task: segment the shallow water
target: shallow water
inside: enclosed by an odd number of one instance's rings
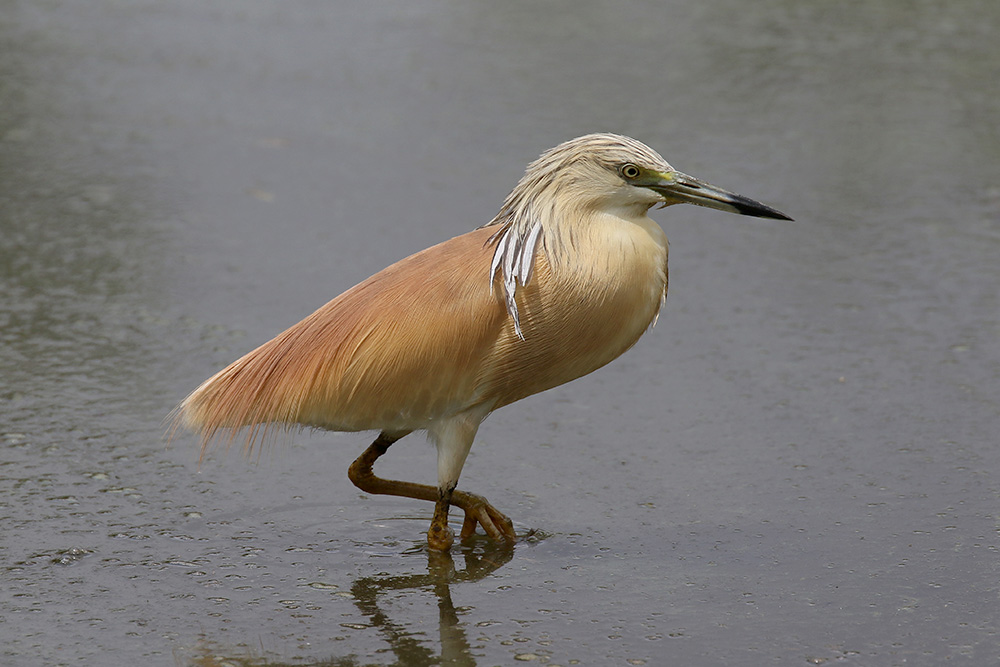
[[[825,3],[637,2],[592,7],[566,2],[470,6],[439,2],[333,7],[320,3],[70,2],[12,4],[0,25],[0,268],[0,662],[6,665],[505,664],[938,664],[963,658],[983,665],[997,656],[1000,433],[1000,109],[996,3]],[[766,202],[797,218],[795,224],[752,220],[687,206],[654,213],[671,239],[671,295],[658,324],[631,352],[596,374],[500,411],[484,423],[460,484],[487,496],[531,536],[507,551],[481,540],[443,557],[423,547],[430,509],[414,501],[361,495],[345,478],[348,463],[369,443],[366,434],[299,434],[253,461],[216,451],[200,464],[196,443],[187,435],[164,447],[162,421],[184,394],[215,370],[390,262],[489,220],[530,159],[561,140],[592,131],[626,132],[660,150],[678,169]],[[434,480],[433,450],[411,435],[378,463],[381,475]]]

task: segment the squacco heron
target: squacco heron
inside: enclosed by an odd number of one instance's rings
[[[338,431],[379,430],[376,440],[349,466],[350,481],[367,493],[397,495],[436,503],[427,538],[430,549],[447,551],[455,539],[448,523],[449,507],[454,504],[465,512],[460,538],[467,539],[481,526],[493,540],[515,541],[512,522],[483,498],[455,487],[481,422],[496,409],[590,373],[622,355],[655,322],[668,290],[668,243],[663,231],[647,214],[652,206],[689,203],[750,216],[790,220],[777,210],[676,171],[655,151],[630,137],[595,133],[560,144],[532,162],[493,220],[479,228],[407,257],[351,288],[303,320],[209,378],[178,406],[177,422],[201,434],[203,451],[218,434],[246,429],[246,452],[274,428],[309,427]],[[372,465],[395,441],[416,430],[426,430],[437,451],[437,486],[378,478]]]

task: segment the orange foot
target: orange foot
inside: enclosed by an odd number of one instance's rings
[[[447,524],[445,519],[445,522],[432,521],[431,525],[428,531],[428,546],[433,551],[448,552],[454,540],[454,534],[451,528]]]
[[[481,525],[488,536],[497,541],[504,541],[512,545],[516,538],[512,522],[509,518],[491,505],[484,497],[470,493],[456,490],[452,498],[452,503],[465,511],[465,517],[460,537],[463,541],[473,536],[476,532],[477,525]]]

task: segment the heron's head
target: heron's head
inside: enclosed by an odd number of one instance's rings
[[[546,206],[609,210],[637,210],[643,213],[654,205],[689,203],[745,215],[781,219],[791,219],[782,213],[759,202],[728,191],[675,170],[654,150],[634,139],[614,134],[590,134],[568,141],[549,150],[528,166],[524,176],[506,203],[535,208]]]
[[[568,141],[549,150],[528,166],[523,177],[509,195],[499,213],[484,227],[497,226],[497,231],[488,239],[495,247],[490,269],[490,281],[500,272],[507,306],[517,333],[521,337],[515,296],[518,284],[527,285],[531,277],[536,249],[541,245],[558,257],[561,231],[593,221],[595,216],[611,216],[640,224],[648,220],[646,213],[652,206],[689,203],[746,215],[791,220],[786,215],[763,204],[676,171],[658,153],[634,139],[614,134],[590,134]]]

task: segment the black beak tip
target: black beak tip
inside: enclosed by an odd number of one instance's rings
[[[740,214],[757,217],[790,221],[794,221],[792,218],[777,210],[753,200],[740,198],[742,199],[733,203],[734,207],[738,210]]]

